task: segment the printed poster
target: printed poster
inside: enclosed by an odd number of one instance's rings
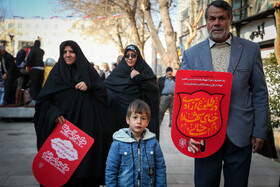
[[[81,130],[77,127],[69,122],[70,121],[65,120],[65,124],[61,125],[62,124],[58,123],[55,128],[41,148],[35,157],[33,161],[33,173],[38,182],[42,185],[48,187],[56,187],[64,185],[70,178],[94,142],[93,138],[88,135]]]
[[[213,154],[222,146],[226,136],[227,123],[232,81],[232,74],[225,72],[218,72],[186,70],[179,70],[176,75],[176,79],[173,111],[171,132],[172,140],[177,149],[187,156],[197,158],[201,158],[209,156]],[[200,142],[203,139],[205,146],[198,146],[199,151],[193,154],[188,148],[188,143],[190,138]]]

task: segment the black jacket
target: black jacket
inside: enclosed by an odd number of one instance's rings
[[[4,69],[4,64],[2,63],[1,62],[2,70],[1,75],[2,73],[2,75],[6,73],[8,74],[8,78],[13,78],[15,79],[19,77],[20,76],[20,72],[17,67],[15,63],[14,62],[14,57],[10,54],[6,52],[5,51],[4,57],[5,63],[5,67],[6,71]],[[0,56],[0,61],[2,58],[2,56]]]
[[[44,67],[43,57],[45,52],[43,50],[36,46],[33,46],[30,50],[29,55],[28,53],[27,59],[26,66],[33,67]]]

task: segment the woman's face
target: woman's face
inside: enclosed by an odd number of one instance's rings
[[[128,50],[125,55],[125,60],[129,67],[133,68],[135,66],[137,59],[137,55],[134,51],[130,50]]]
[[[76,55],[73,50],[70,46],[66,46],[63,51],[63,57],[66,63],[66,64],[70,65],[75,63],[76,57]]]

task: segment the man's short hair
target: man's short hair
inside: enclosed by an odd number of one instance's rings
[[[221,0],[217,0],[215,1],[214,1],[208,4],[205,12],[205,19],[207,20],[208,15],[208,11],[209,7],[213,5],[214,6],[218,8],[220,8],[226,11],[227,11],[229,18],[233,17],[232,16],[232,7],[225,1]]]
[[[151,118],[151,111],[149,106],[145,101],[138,99],[137,99],[130,103],[130,104],[128,108],[126,116],[130,117],[133,112],[136,113],[142,114],[144,111],[147,115],[148,120],[152,119]]]
[[[167,67],[166,72],[166,73],[170,71],[173,72],[173,69],[171,67]]]

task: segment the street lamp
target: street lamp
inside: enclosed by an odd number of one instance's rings
[[[12,53],[14,57],[14,40],[13,42],[14,35],[11,31],[9,34],[10,40],[11,38],[12,48]]]

